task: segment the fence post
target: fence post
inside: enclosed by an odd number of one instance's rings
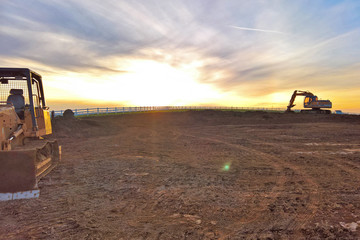
[[[108,106],[106,109],[106,113],[108,113]]]
[[[89,108],[85,109],[87,110],[87,115],[89,115]]]
[[[97,108],[97,114],[99,114],[99,108]]]

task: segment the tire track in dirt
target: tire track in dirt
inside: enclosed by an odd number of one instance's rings
[[[316,206],[316,204],[320,202],[321,197],[318,195],[321,194],[319,191],[320,186],[319,185],[313,177],[312,177],[305,171],[298,166],[292,163],[284,161],[282,161],[282,165],[295,171],[299,176],[303,176],[305,181],[306,183],[307,181],[307,185],[312,187],[315,189],[312,191],[308,191],[311,195],[312,193],[313,200],[315,196],[316,201],[315,199],[310,206],[313,210],[311,216],[315,215],[317,210],[315,206]],[[270,158],[275,161],[279,161],[279,158],[277,158],[269,154],[259,150],[253,150],[267,156]],[[267,142],[262,142],[262,144],[270,144]],[[275,144],[271,144],[276,148]]]
[[[303,172],[318,185],[318,192],[320,200],[319,209],[313,213],[311,218],[309,218],[309,223],[315,223],[315,227],[305,228],[306,222],[303,223],[302,230],[303,232],[313,231],[323,224],[328,227],[331,223],[336,226],[329,226],[333,230],[337,226],[341,229],[343,228],[337,225],[340,220],[334,220],[339,218],[338,211],[339,205],[348,207],[341,209],[342,221],[357,221],[358,212],[353,205],[357,198],[348,198],[357,192],[360,189],[352,186],[360,186],[360,180],[359,167],[357,163],[353,161],[356,157],[349,158],[343,157],[335,157],[336,155],[330,155],[331,157],[327,157],[328,147],[331,147],[331,151],[339,152],[343,156],[341,153],[345,150],[344,147],[351,145],[357,146],[360,145],[351,143],[345,144],[321,142],[317,142],[314,146],[327,146],[326,148],[318,149],[311,154],[311,159],[320,164],[314,167],[326,166],[326,171],[338,176],[333,179],[342,179],[336,187],[332,186],[330,192],[326,182],[322,182],[322,178],[310,177],[319,172],[316,168],[312,171],[301,169],[298,164],[292,164],[293,167],[298,169]],[[287,153],[293,153],[298,149],[291,145],[289,146],[285,144],[283,147]],[[275,148],[277,144],[258,141],[256,143],[264,144],[273,146]],[[342,148],[337,149],[333,149],[335,145]],[[321,210],[325,208],[330,208],[330,210]],[[323,181],[329,181],[326,177]]]
[[[354,178],[358,178],[356,179],[360,182],[359,172],[360,166],[350,160],[342,158],[334,158],[330,159],[324,158],[321,151],[315,151],[311,153],[311,157],[314,158],[319,159],[323,162],[328,166],[333,165],[331,164],[335,165],[337,170],[339,169],[350,174]],[[257,140],[256,141],[252,141],[252,144],[253,143],[261,145],[265,145],[273,147],[274,149],[278,147],[279,146],[273,143],[265,142],[264,142]],[[282,145],[282,147],[287,153],[291,153],[295,154],[297,153],[295,148],[290,146]],[[334,144],[329,146],[339,146],[346,145],[344,146],[354,145],[358,146],[358,144]],[[300,170],[297,165],[289,163],[296,168]],[[321,145],[320,141],[316,146]],[[310,177],[309,173],[306,175]],[[304,171],[302,170],[304,174],[305,172]]]
[[[312,188],[314,190],[304,190],[308,195],[310,201],[307,207],[311,213],[307,214],[297,215],[297,219],[298,225],[293,229],[299,234],[299,230],[301,229],[313,218],[317,211],[316,205],[321,201],[321,196],[319,192],[319,186],[314,179],[296,165],[280,160],[272,155],[264,152],[222,140],[223,136],[219,135],[208,135],[202,136],[190,134],[184,134],[184,135],[202,139],[208,141],[216,142],[243,151],[245,151],[251,154],[261,156],[262,160],[266,160],[268,164],[275,168],[279,173],[283,172],[284,167],[292,170],[298,175],[303,177],[303,181],[307,183],[304,187]],[[233,229],[237,227],[240,227],[244,224],[250,223],[256,221],[260,216],[262,211],[266,210],[269,205],[275,203],[277,199],[281,194],[285,193],[285,187],[284,185],[287,179],[286,175],[280,175],[276,182],[276,185],[269,194],[264,194],[264,197],[271,197],[271,201],[263,201],[260,205],[259,209],[256,210],[256,214],[250,220],[244,221],[238,221],[230,226],[229,225],[229,229]]]
[[[250,149],[243,146],[233,144],[223,141],[220,140],[207,137],[194,135],[190,134],[182,134],[182,135],[195,138],[227,145],[233,148],[235,148],[250,155],[255,156],[253,155],[258,155],[263,157],[262,159],[263,161],[265,156],[266,163],[271,166],[279,173],[283,170],[282,166],[276,162],[270,161],[273,160],[266,157],[269,157],[261,153],[256,153],[254,154],[254,151]],[[273,199],[280,195],[284,189],[284,184],[286,180],[286,179],[285,175],[282,175],[278,176],[276,181],[275,186],[270,193],[267,193],[263,194],[264,196],[269,197]],[[242,223],[241,224],[253,222],[257,220],[260,216],[260,212],[266,209],[266,208],[268,204],[264,202],[263,202],[258,209],[256,214],[252,216],[253,217],[249,220],[245,220],[239,221]],[[248,195],[249,198],[253,197],[253,193]],[[257,193],[259,194],[257,195],[262,195],[262,194]]]
[[[312,154],[312,157],[315,157],[322,160],[332,164],[336,165],[337,168],[349,173],[354,177],[358,178],[359,182],[360,181],[359,174],[359,170],[360,166],[357,165],[349,160],[345,159],[340,159],[341,163],[328,160],[329,159],[322,159],[321,153],[320,152],[318,153],[316,152]],[[345,166],[348,165],[350,166]],[[344,164],[345,163],[347,164]]]
[[[310,153],[312,157],[317,157],[318,159],[322,159],[322,161],[326,161],[328,163],[334,164],[339,168],[350,173],[355,176],[357,176],[359,172],[358,170],[360,167],[360,165],[357,164],[350,160],[346,159],[341,159],[341,163],[332,161],[327,159],[324,159],[321,155],[321,151],[314,151]],[[265,145],[273,147],[274,149],[278,147],[279,146],[273,143],[256,140],[257,141],[252,141],[252,143],[263,145]],[[285,145],[280,146],[289,153],[293,153],[295,154],[298,152],[293,152],[297,150],[293,148]],[[332,146],[351,146],[351,145],[355,146],[359,146],[359,144],[325,144],[324,142],[324,145]],[[313,146],[318,146],[322,144],[323,143],[319,142]],[[346,167],[346,164],[350,166]],[[340,150],[344,150],[346,149],[342,149]],[[348,153],[351,154],[351,153],[352,152]]]

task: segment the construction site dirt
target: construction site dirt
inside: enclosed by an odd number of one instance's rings
[[[360,116],[348,115],[289,114],[281,113],[214,111],[173,112],[140,113],[87,117],[76,119],[54,119],[54,136],[62,146],[62,159],[60,164],[48,175],[39,182],[40,198],[0,202],[0,239],[360,239]]]

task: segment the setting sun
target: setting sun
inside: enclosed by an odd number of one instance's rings
[[[119,59],[117,64],[122,67],[122,73],[113,73],[97,77],[89,74],[69,73],[58,76],[50,77],[49,90],[53,97],[61,93],[61,90],[52,90],[52,88],[62,88],[63,91],[70,91],[73,98],[84,99],[88,99],[99,102],[125,102],[129,105],[138,106],[160,106],[201,104],[209,102],[215,102],[221,97],[221,93],[217,91],[214,87],[208,84],[201,83],[197,81],[199,74],[196,63],[190,63],[175,67],[165,63],[161,63],[153,60],[127,60]],[[59,87],[59,82],[64,83]],[[70,85],[72,89],[66,87]]]
[[[125,98],[129,99],[132,104],[137,105],[151,105],[155,106],[178,105],[186,105],[190,104],[216,100],[220,95],[215,89],[208,85],[197,82],[198,72],[195,67],[187,66],[182,66],[178,68],[173,67],[167,64],[149,60],[138,60],[131,62],[127,70],[128,72],[118,77],[119,83],[117,86],[125,89],[125,91],[121,91]],[[124,80],[128,84],[121,86]]]

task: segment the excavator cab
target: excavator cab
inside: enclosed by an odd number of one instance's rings
[[[304,107],[306,108],[311,107],[311,103],[318,101],[318,97],[316,96],[306,96],[304,100]]]
[[[27,68],[0,68],[0,128],[3,128],[0,132],[0,200],[7,200],[34,197],[38,196],[37,182],[54,168],[60,160],[60,149],[56,140],[50,141],[43,138],[44,136],[52,133],[50,114],[45,101],[44,92],[41,75]]]

